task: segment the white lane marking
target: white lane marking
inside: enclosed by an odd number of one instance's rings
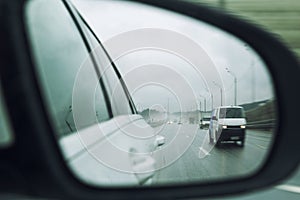
[[[274,187],[277,189],[286,191],[300,194],[300,186],[288,185],[281,185]]]
[[[199,158],[203,158],[203,155],[201,155],[201,150],[205,156],[210,155],[212,155],[202,147],[199,147],[199,151],[200,149],[199,154]]]

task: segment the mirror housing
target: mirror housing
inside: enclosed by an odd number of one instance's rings
[[[69,199],[97,199],[101,198],[108,199],[124,198],[153,199],[180,198],[189,198],[221,196],[251,191],[269,186],[276,183],[290,175],[299,166],[300,154],[295,154],[299,149],[300,134],[294,125],[298,123],[299,107],[300,97],[294,93],[298,91],[300,68],[297,59],[278,39],[266,32],[248,23],[220,11],[216,11],[202,5],[196,5],[182,1],[140,0],[139,2],[173,11],[213,25],[236,36],[250,44],[260,55],[268,66],[274,80],[278,102],[279,122],[276,137],[270,155],[263,166],[255,173],[247,177],[242,177],[235,179],[205,183],[193,183],[185,185],[176,185],[163,187],[145,188],[123,188],[113,189],[92,187],[78,181],[68,169],[57,145],[50,122],[45,110],[34,73],[34,65],[28,52],[28,42],[26,36],[26,26],[22,10],[25,6],[23,1],[7,1],[0,6],[11,9],[5,9],[4,16],[0,21],[5,27],[1,33],[1,52],[5,52],[0,61],[1,66],[14,66],[7,68],[0,68],[1,81],[10,117],[14,126],[14,131],[17,142],[15,147],[1,153],[1,162],[6,163],[5,168],[2,172],[8,172],[0,182],[5,186],[9,180],[14,180],[15,184],[10,187],[0,187],[2,192],[36,196],[37,197]],[[17,41],[18,48],[14,45],[13,41]],[[11,85],[19,85],[12,90]],[[23,94],[24,98],[16,98]],[[25,117],[19,113],[27,113]]]
[[[158,147],[159,147],[165,144],[165,137],[161,136],[162,135],[157,135],[155,139],[155,146]]]

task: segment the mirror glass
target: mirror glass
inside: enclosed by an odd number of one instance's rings
[[[41,86],[56,135],[66,161],[74,175],[84,182],[95,186],[150,186],[171,185],[210,181],[215,181],[247,176],[257,172],[264,163],[272,146],[275,135],[277,106],[272,78],[265,63],[250,45],[231,34],[205,23],[173,12],[136,3],[121,1],[86,1],[77,0],[72,2],[103,45],[98,44],[97,40],[82,20],[75,14],[78,25],[70,16],[63,4],[34,0],[27,5],[27,26]],[[87,50],[82,38],[83,36],[89,43]]]

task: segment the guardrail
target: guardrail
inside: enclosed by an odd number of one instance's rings
[[[250,129],[259,129],[268,130],[274,128],[276,125],[276,119],[266,119],[268,120],[264,120],[249,122],[247,124],[247,128]]]

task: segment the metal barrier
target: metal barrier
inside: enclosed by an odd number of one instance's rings
[[[248,122],[247,124],[247,128],[250,129],[271,129],[275,127],[276,125],[276,119],[269,119],[265,120],[258,121]]]

